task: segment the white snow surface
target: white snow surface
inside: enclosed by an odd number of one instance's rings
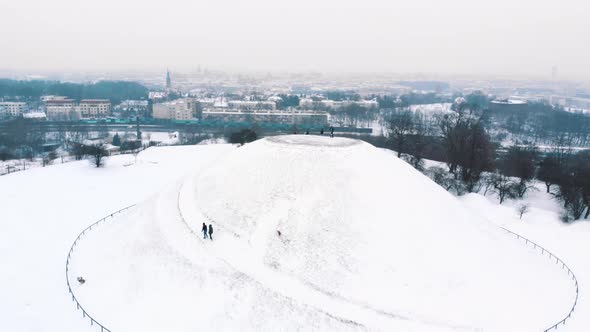
[[[133,155],[123,155],[108,158],[105,168],[94,168],[87,160],[31,169],[0,177],[0,259],[2,266],[0,277],[0,330],[13,332],[64,331],[96,331],[76,308],[69,295],[65,283],[65,260],[70,246],[80,231],[93,222],[114,211],[137,202],[141,202],[190,170],[203,160],[234,149],[228,145],[196,147],[192,146],[157,148],[149,148],[139,155],[137,164],[133,164]],[[98,321],[108,317],[96,316]]]
[[[238,148],[228,145],[150,148],[141,154],[137,164],[128,166],[133,156],[116,156],[102,169],[91,168],[85,161],[20,172],[0,178],[0,202],[4,216],[0,222],[0,256],[6,268],[1,275],[0,322],[11,331],[95,331],[76,311],[65,286],[64,265],[69,246],[80,230],[111,211],[139,202],[135,208],[94,229],[83,238],[72,257],[70,276],[77,297],[90,314],[113,331],[296,331],[326,331],[369,330],[380,331],[539,331],[564,317],[574,296],[570,279],[557,266],[492,223],[509,216],[489,200],[473,198],[457,199],[390,153],[356,140],[303,135],[270,137]],[[581,233],[562,233],[563,238],[549,236],[560,229],[549,225],[554,215],[533,209],[527,217],[542,216],[546,224],[536,232],[536,223],[517,229],[559,246],[566,236],[577,241],[569,250],[556,250],[565,261],[577,254],[570,265],[574,271],[586,262]],[[201,223],[213,224],[214,240],[202,240]],[[583,311],[574,316],[570,331],[584,331]],[[589,269],[580,269],[579,282],[590,281]],[[88,281],[79,287],[75,277],[82,276]],[[513,224],[514,214],[503,223]]]
[[[419,111],[426,115],[432,115],[442,113],[453,113],[451,110],[452,103],[434,103],[432,104],[426,104],[412,105],[410,106],[410,110],[414,112]]]

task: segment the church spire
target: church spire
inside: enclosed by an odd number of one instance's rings
[[[166,75],[166,89],[170,89],[171,87],[171,82],[170,73],[168,69],[167,68]]]

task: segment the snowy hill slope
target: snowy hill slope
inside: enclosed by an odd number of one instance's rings
[[[568,308],[572,290],[566,276],[545,258],[465,208],[463,204],[405,163],[390,154],[356,140],[309,136],[282,136],[261,140],[196,162],[192,174],[141,203],[125,217],[90,234],[81,244],[73,260],[72,275],[84,275],[88,282],[75,290],[86,309],[114,331],[192,331],[196,330],[251,331],[303,330],[324,331],[344,330],[411,331],[537,331],[557,321]],[[200,231],[202,221],[215,226],[214,241],[203,240]]]
[[[205,162],[234,149],[228,145],[211,146],[189,146],[158,148],[150,148],[140,153],[135,164],[133,155],[122,155],[108,158],[105,167],[97,169],[86,160],[32,169],[0,177],[0,260],[2,264],[0,276],[0,330],[13,332],[62,331],[66,332],[96,331],[77,309],[67,291],[64,278],[64,264],[70,245],[80,231],[96,220],[127,205],[143,201]],[[103,246],[95,250],[102,252]],[[76,281],[72,279],[72,285],[77,285]],[[99,321],[104,317],[96,316]]]
[[[317,291],[384,315],[412,321],[421,321],[434,327],[489,328],[501,330],[540,329],[560,319],[571,295],[567,279],[543,258],[529,250],[497,228],[466,210],[459,201],[402,161],[360,141],[303,136],[284,136],[262,140],[237,150],[201,174],[195,184],[194,206],[222,228],[220,236],[232,234],[220,255],[227,259],[238,256],[240,262],[288,275]],[[550,303],[541,300],[547,297],[556,299]],[[239,250],[231,251],[234,244]]]

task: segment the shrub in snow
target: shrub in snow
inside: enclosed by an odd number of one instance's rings
[[[112,141],[112,145],[117,146],[119,146],[120,148],[122,141],[121,143],[121,139],[117,132],[113,137]]]
[[[560,215],[559,219],[563,222],[566,223],[568,223],[572,220],[569,214],[569,212],[565,211],[563,211]]]
[[[402,158],[404,160],[414,167],[416,169],[419,171],[423,172],[424,170],[424,163],[423,159],[417,156],[411,155],[403,155]]]
[[[529,204],[522,204],[518,206],[519,219],[522,219],[523,215],[527,213],[529,210]]]
[[[466,193],[467,189],[465,185],[459,180],[454,178],[453,174],[441,167],[437,166],[429,167],[424,173],[431,178],[435,182],[446,190],[460,196]]]
[[[258,139],[257,135],[255,131],[251,129],[243,129],[241,130],[230,134],[228,139],[229,143],[242,145],[246,143],[254,141]]]

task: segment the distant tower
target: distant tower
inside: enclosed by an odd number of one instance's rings
[[[166,75],[166,89],[170,89],[171,87],[171,81],[170,74],[169,70],[167,70]]]

